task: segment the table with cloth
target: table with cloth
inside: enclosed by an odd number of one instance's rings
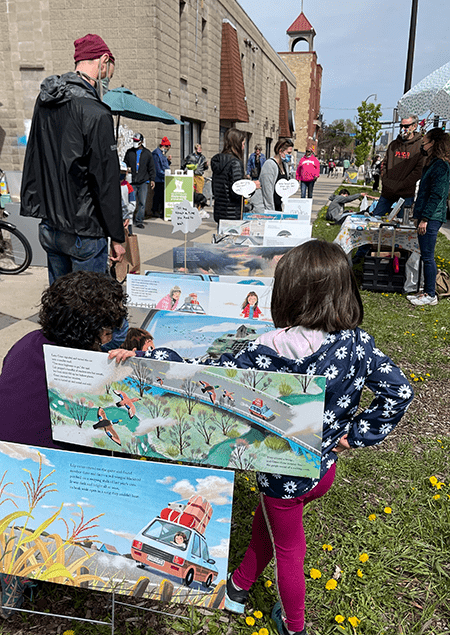
[[[347,217],[342,225],[341,229],[334,241],[342,247],[348,255],[353,249],[365,244],[378,244],[380,222],[365,216],[352,215]],[[420,254],[420,250],[417,235],[417,229],[413,226],[406,226],[400,225],[396,227],[395,247],[404,249],[408,251]],[[381,245],[391,248],[394,228],[394,225],[388,226],[384,225],[381,229]]]

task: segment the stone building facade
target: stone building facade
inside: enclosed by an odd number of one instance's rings
[[[172,141],[172,168],[178,168],[181,160],[199,140],[202,144],[204,154],[209,158],[221,149],[221,137],[228,126],[235,125],[247,133],[247,153],[258,142],[270,153],[280,133],[290,133],[288,110],[295,105],[296,78],[272,48],[236,0],[130,0],[125,4],[112,0],[94,5],[88,0],[81,0],[75,5],[67,0],[3,0],[0,6],[3,27],[1,40],[0,143],[0,168],[12,170],[21,169],[34,102],[42,79],[51,74],[61,74],[73,69],[73,41],[87,33],[96,33],[102,36],[116,57],[116,66],[111,88],[124,85],[138,95],[185,122],[184,127],[122,119],[130,129],[144,134],[146,146],[153,150],[165,134]]]

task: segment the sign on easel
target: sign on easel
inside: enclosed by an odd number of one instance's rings
[[[164,201],[164,218],[166,221],[170,221],[173,211],[174,205],[181,202],[188,201],[191,205],[193,204],[194,188],[194,180],[193,171],[188,171],[187,174],[182,170],[176,170],[174,174],[170,173],[170,171],[166,170],[165,178]]]

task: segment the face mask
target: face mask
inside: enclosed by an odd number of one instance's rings
[[[106,77],[101,80],[102,91],[103,97],[109,90],[110,77]]]
[[[402,128],[400,132],[402,139],[407,139],[409,134],[409,128]]]
[[[291,155],[287,155],[281,160],[285,163],[290,163],[291,161]]]
[[[420,146],[420,152],[422,156],[428,156],[428,151],[422,146]]]
[[[137,142],[133,141],[133,148],[138,149],[140,146],[140,142]]]
[[[168,153],[170,148],[168,146],[164,146],[163,149],[163,153],[166,154]]]

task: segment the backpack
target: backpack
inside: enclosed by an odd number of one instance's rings
[[[450,275],[444,270],[438,268],[436,279],[436,292],[440,299],[441,298],[446,297],[450,297]]]

